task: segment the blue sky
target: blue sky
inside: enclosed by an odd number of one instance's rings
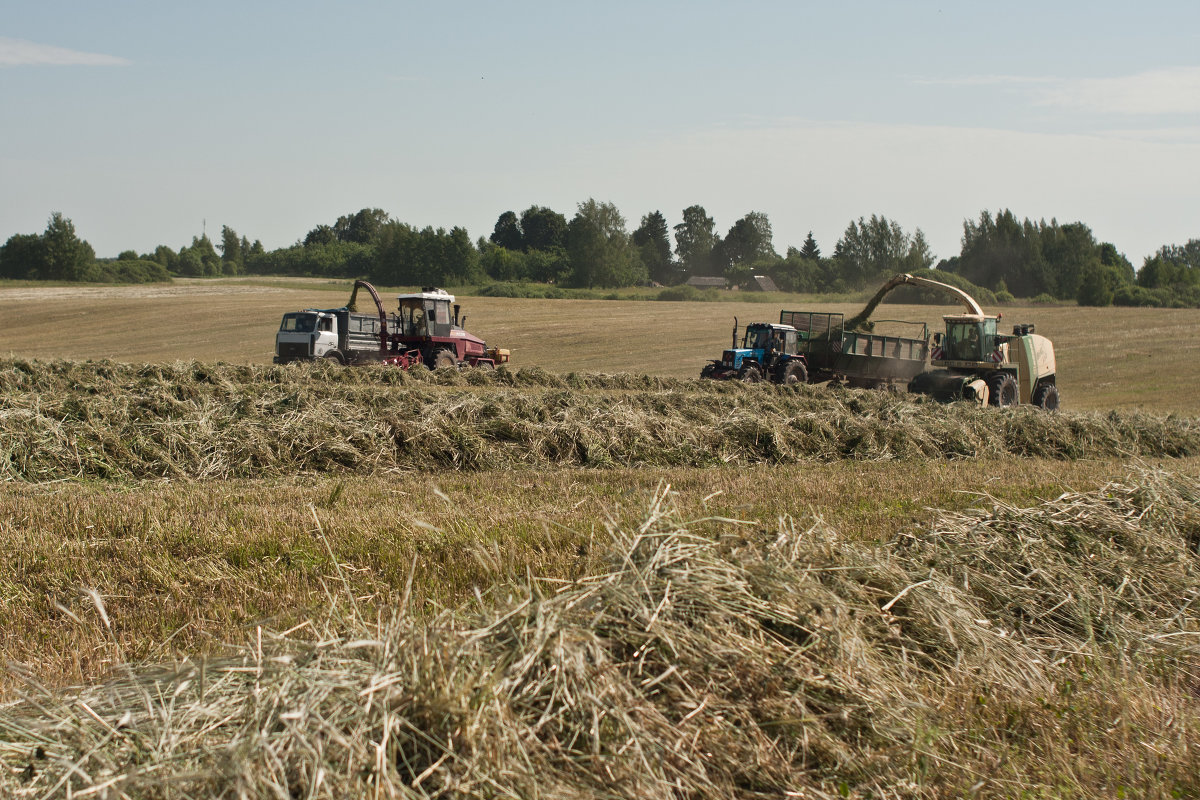
[[[292,244],[316,226],[369,206],[415,226],[466,227],[474,238],[489,235],[500,212],[544,204],[570,217],[588,197],[616,204],[633,230],[647,212],[659,209],[674,226],[687,205],[704,205],[722,234],[750,210],[768,214],[780,253],[812,232],[827,255],[851,220],[878,214],[925,233],[938,258],[958,254],[964,219],[1008,207],[1020,218],[1084,222],[1138,265],[1159,246],[1200,236],[1200,2],[1167,2],[755,2],[360,2],[0,2],[0,238],[43,231],[51,212],[62,211],[101,256],[188,244],[204,227],[216,239],[223,224],[271,249]]]

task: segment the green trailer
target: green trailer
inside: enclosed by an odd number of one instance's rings
[[[929,347],[929,331],[926,323],[897,320],[878,320],[876,326],[888,325],[890,330],[911,331],[910,335],[887,335],[857,330],[847,330],[843,313],[799,311],[781,311],[780,323],[795,328],[798,334],[798,351],[805,358],[810,381],[844,381],[852,387],[866,388],[899,385],[903,388],[911,379],[928,369]]]

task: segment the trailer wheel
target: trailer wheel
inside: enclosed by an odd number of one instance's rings
[[[1006,372],[996,372],[989,376],[986,381],[989,389],[989,404],[994,406],[1005,407],[1017,405],[1019,401],[1019,389],[1015,379],[1012,375]]]
[[[443,349],[438,351],[434,357],[432,366],[435,370],[446,367],[455,367],[457,363],[455,356],[451,350]]]
[[[741,370],[739,374],[739,379],[744,382],[749,383],[759,383],[762,379],[762,374],[756,366],[752,365],[746,365]]]
[[[1036,390],[1032,398],[1032,403],[1036,406],[1047,411],[1056,411],[1059,406],[1059,393],[1055,384],[1048,383],[1043,383]]]
[[[808,376],[806,367],[802,362],[796,361],[792,361],[786,365],[783,371],[781,383],[785,385],[791,385],[804,383],[808,383]]]

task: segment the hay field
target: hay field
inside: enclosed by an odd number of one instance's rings
[[[1196,312],[1068,309],[1005,310],[1006,319],[1034,322],[1058,344],[1066,411],[949,407],[881,392],[698,382],[699,365],[727,344],[731,317],[771,319],[778,304],[463,299],[468,328],[515,352],[513,368],[492,374],[268,365],[273,331],[283,310],[344,303],[347,289],[313,282],[229,282],[130,289],[0,288],[0,308],[19,321],[0,369],[0,797],[26,798],[661,797],[731,798],[1200,797],[1200,425],[1193,397]],[[883,316],[939,316],[943,309],[885,307]]]
[[[344,304],[350,291],[346,282],[232,280],[179,282],[171,286],[127,287],[0,287],[0,314],[10,321],[0,353],[24,358],[109,359],[132,362],[196,361],[263,365],[271,360],[275,329],[283,312],[306,307],[332,307]],[[854,314],[861,303],[826,303],[795,296],[775,302],[694,303],[483,298],[461,298],[468,328],[492,344],[512,349],[514,367],[537,366],[553,372],[644,373],[668,377],[693,377],[728,344],[734,315],[742,322],[777,319],[780,308],[815,308]],[[1005,307],[1003,322],[1030,322],[1055,342],[1064,407],[1082,410],[1138,409],[1151,412],[1195,414],[1200,408],[1193,391],[1200,381],[1200,309],[1156,309],[1049,307]],[[940,316],[955,307],[884,305],[875,316],[925,321],[940,330]]]

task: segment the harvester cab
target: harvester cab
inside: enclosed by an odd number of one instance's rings
[[[981,317],[971,316],[945,316],[946,332],[934,334],[933,341],[935,348],[940,348],[942,356],[948,359],[973,362],[982,362],[986,360],[1001,360],[992,358],[998,346],[997,333],[998,317]],[[938,349],[934,350],[934,359],[939,358]]]

